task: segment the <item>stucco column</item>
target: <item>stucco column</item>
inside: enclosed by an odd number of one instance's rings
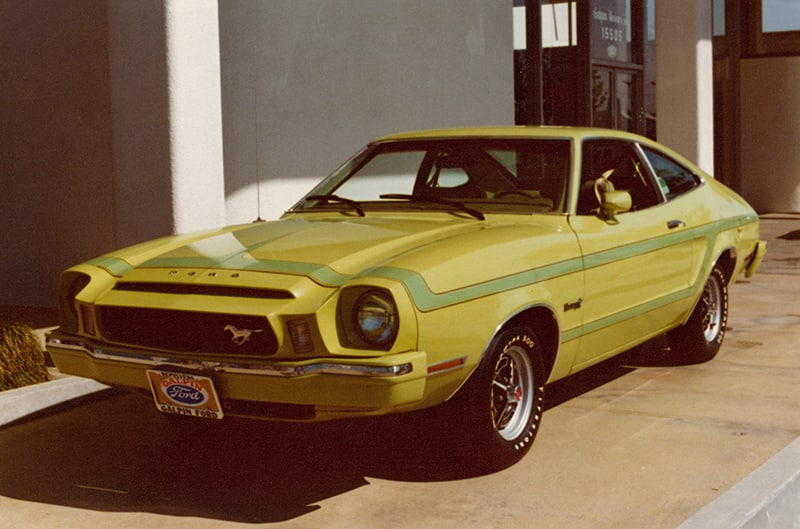
[[[702,168],[712,174],[714,169],[712,12],[712,2],[708,0],[672,0],[668,2],[655,2],[657,83],[656,88],[657,136],[659,141],[673,148],[695,162]]]
[[[743,60],[741,66],[741,86],[742,190],[745,197],[759,212],[800,212],[800,109],[800,95],[797,88],[797,80],[800,75],[800,57],[770,57]]]
[[[225,196],[222,135],[219,29],[217,0],[166,0],[167,61],[173,194],[173,217],[176,232],[185,232],[221,226],[225,221]]]
[[[219,50],[218,9],[216,0],[111,0],[108,4],[115,212],[116,245],[121,246],[172,233],[182,233],[222,225],[225,219]]]

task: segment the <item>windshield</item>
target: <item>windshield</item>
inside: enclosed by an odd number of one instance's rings
[[[455,206],[474,215],[474,211],[525,213],[559,213],[564,211],[566,184],[570,170],[570,141],[565,139],[454,139],[399,141],[374,144],[320,184],[292,210],[346,209],[358,208],[359,214],[371,210],[430,207],[438,209]]]

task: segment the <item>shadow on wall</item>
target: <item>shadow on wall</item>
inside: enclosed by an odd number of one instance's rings
[[[118,2],[116,16],[110,16],[107,2],[52,2],[45,0],[7,0],[0,3],[0,33],[4,49],[14,51],[0,54],[0,71],[5,99],[0,150],[3,154],[2,192],[0,196],[0,247],[0,273],[6,280],[0,290],[0,305],[55,306],[55,290],[59,273],[65,268],[128,243],[166,234],[171,231],[169,163],[165,85],[163,1]],[[139,10],[137,24],[125,18],[125,10]],[[128,142],[127,151],[117,147],[120,139]],[[125,86],[111,82],[112,77],[125,82]],[[111,116],[127,109],[112,123]],[[118,197],[129,199],[122,206]]]

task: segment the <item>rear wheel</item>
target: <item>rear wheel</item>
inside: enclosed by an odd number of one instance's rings
[[[688,320],[680,327],[669,333],[668,337],[671,348],[674,352],[687,362],[698,363],[710,360],[718,353],[724,338],[727,322],[728,298],[727,282],[724,275],[720,269],[715,267],[707,279],[701,296]]]
[[[531,447],[539,427],[542,414],[545,377],[538,338],[526,327],[514,327],[500,333],[493,341],[489,351],[466,386],[462,390],[467,401],[464,417],[467,434],[485,457],[482,463],[494,469],[507,467],[522,458]]]

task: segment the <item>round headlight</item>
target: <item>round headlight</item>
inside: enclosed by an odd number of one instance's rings
[[[356,302],[353,311],[355,327],[363,340],[372,345],[381,347],[391,345],[396,336],[398,327],[398,320],[396,306],[391,296],[387,293],[376,291],[371,291],[361,295]]]

